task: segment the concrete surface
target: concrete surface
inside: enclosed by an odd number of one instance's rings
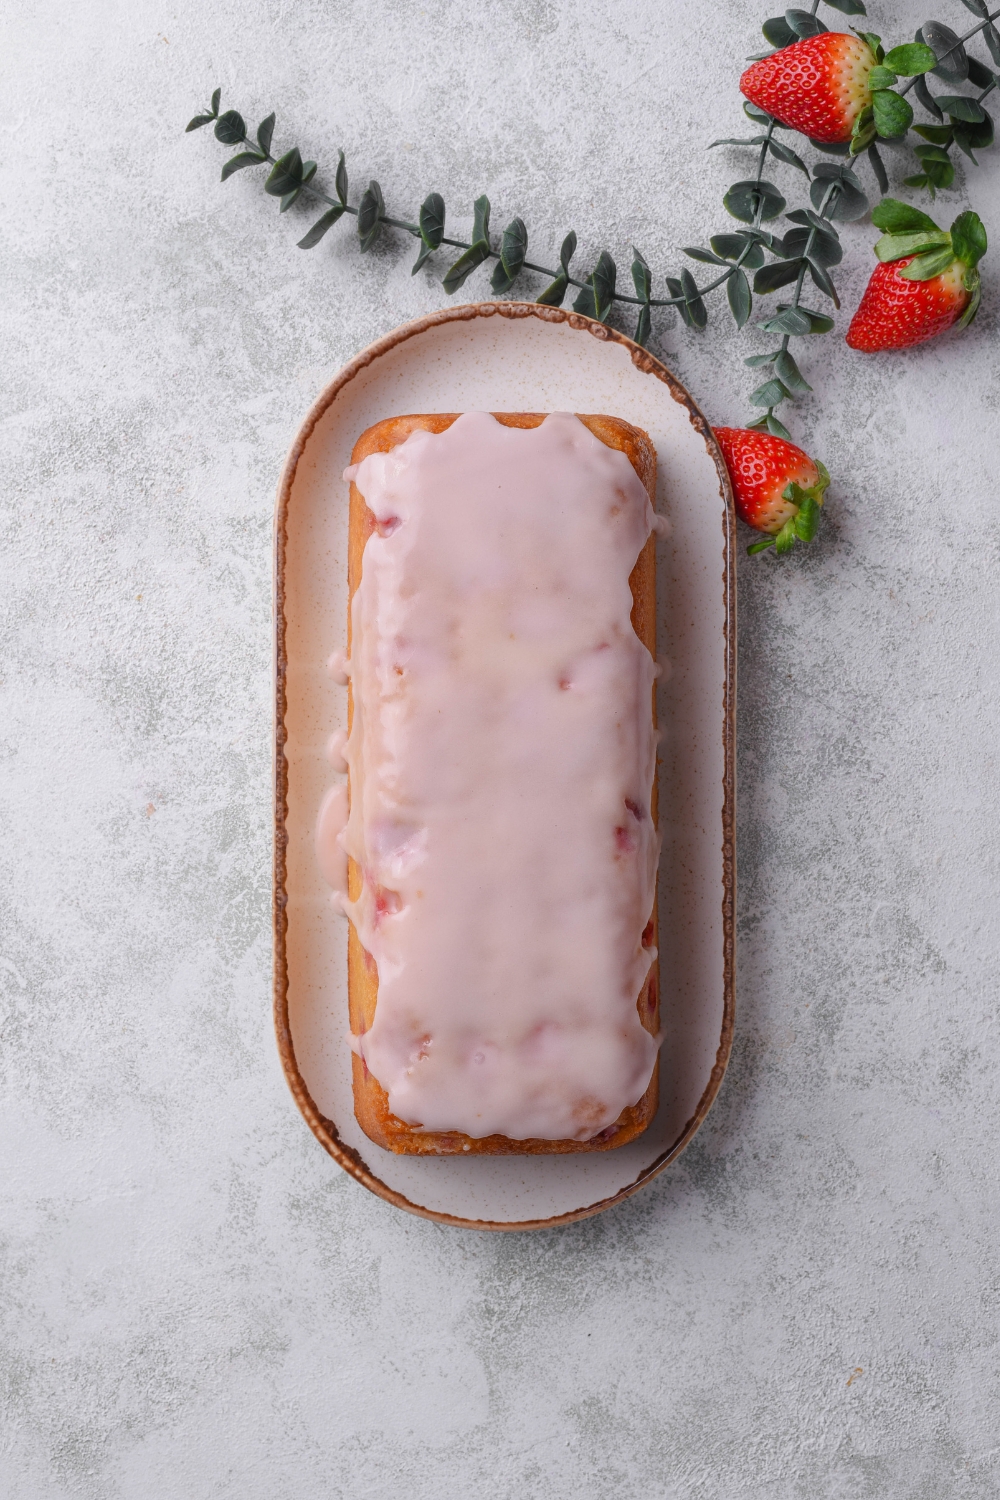
[[[344,225],[308,256],[294,248],[310,217],[278,214],[250,173],[218,186],[223,148],[182,128],[216,83],[253,120],[278,109],[276,141],[320,158],[327,182],[342,143],[355,185],[376,174],[392,207],[441,188],[456,218],[486,189],[500,224],[522,212],[538,251],[575,225],[584,249],[642,247],[659,276],[681,264],[675,248],[728,226],[719,198],[746,158],[703,145],[741,128],[735,78],[766,10],[741,0],[712,5],[502,0],[491,5],[163,0],[10,1],[3,14],[2,327],[4,522],[3,606],[2,1406],[0,1492],[17,1500],[345,1500],[643,1496],[653,1500],[986,1500],[1000,1491],[997,1184],[998,575],[998,251],[986,261],[986,310],[972,333],[902,357],[865,358],[817,340],[794,430],[836,474],[822,540],[790,560],[742,564],[739,1041],[719,1104],[683,1161],[625,1207],[577,1228],[496,1239],[405,1218],[352,1183],[320,1152],[295,1111],[277,1065],[269,1018],[270,525],[274,488],[290,434],[327,375],[374,336],[443,300],[432,276],[409,277],[409,242],[360,258]],[[763,345],[720,324],[702,338],[663,324],[655,344],[719,422],[745,419],[743,355]],[[1000,247],[997,154],[940,200],[945,219],[972,200]],[[846,230],[845,308],[854,305],[869,269],[872,230]],[[872,3],[872,24],[896,41],[911,35],[924,7]],[[964,29],[969,12],[945,0],[934,13]]]

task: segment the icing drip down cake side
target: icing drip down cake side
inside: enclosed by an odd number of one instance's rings
[[[348,979],[355,1114],[368,1137],[387,1150],[417,1154],[576,1152],[613,1149],[640,1135],[657,1110],[659,1017],[656,914],[655,551],[655,450],[644,432],[613,417],[472,412],[394,417],[371,427],[355,444],[350,470],[348,657],[331,659],[331,671],[349,686],[348,737],[331,742],[331,761],[348,772],[348,785],[331,788],[320,811],[316,848],[336,906],[349,917]]]

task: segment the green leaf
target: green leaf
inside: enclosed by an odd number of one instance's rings
[[[473,244],[483,241],[489,242],[490,201],[486,195],[482,195],[474,202],[474,224],[472,236]]]
[[[828,218],[849,222],[862,217],[869,210],[869,201],[857,177],[849,167],[843,164],[820,162],[813,167],[814,180],[810,188],[810,197],[815,208],[824,212]],[[830,187],[834,182],[838,190],[823,211],[823,205]]]
[[[775,362],[778,356],[782,351],[779,349],[769,353],[761,354],[745,358],[743,362],[747,367],[754,368],[762,367]]]
[[[939,120],[943,120],[943,112],[939,107],[935,98],[931,93],[924,78],[918,77],[914,85],[914,92],[920,104]]]
[[[904,136],[913,121],[913,111],[907,100],[900,95],[888,89],[879,89],[872,95],[872,105],[874,112],[874,122],[878,132],[884,138],[892,139]]]
[[[569,282],[566,273],[561,271],[544,291],[535,299],[537,304],[552,306],[561,306],[566,294]]]
[[[783,17],[777,17],[766,20],[761,29],[765,38],[773,48],[780,49],[792,44],[799,39],[796,33]]]
[[[348,197],[348,175],[346,167],[344,152],[340,150],[335,180],[335,189],[341,204],[346,206]]]
[[[973,149],[983,149],[992,145],[994,140],[994,130],[992,118],[984,110],[985,120],[977,124],[955,124],[954,129],[954,139],[962,151],[974,161]]]
[[[778,313],[760,325],[762,331],[799,336],[829,332],[835,326],[832,318],[804,308],[779,305]]]
[[[826,0],[826,3],[841,13],[848,15],[866,15],[866,10],[862,0]]]
[[[969,10],[979,18],[986,19],[989,13],[985,0],[963,0],[963,2]]]
[[[594,316],[601,322],[605,322],[611,310],[614,300],[617,270],[615,262],[607,251],[602,251],[590,279],[593,290],[595,310]]]
[[[971,123],[979,123],[984,119],[985,113],[981,104],[970,97],[959,95],[938,96],[937,101],[942,110],[953,119]]]
[[[206,124],[211,123],[215,116],[210,114],[202,114],[192,118],[185,128],[185,134],[200,128]]]
[[[810,144],[816,149],[827,154],[844,157],[849,155],[851,151],[851,142],[823,142],[810,138]]]
[[[917,257],[906,267],[898,273],[902,279],[913,281],[924,281],[929,280],[947,270],[955,258],[950,244]]]
[[[796,167],[809,177],[809,169],[801,158],[786,145],[772,138],[767,145],[771,154],[780,160]]]
[[[217,117],[221,101],[221,88],[216,88],[212,94],[211,103],[211,110],[213,117]]]
[[[872,221],[875,227],[892,234],[899,234],[922,230],[939,232],[939,226],[926,214],[915,207],[890,197],[882,200],[872,211]]]
[[[975,57],[969,56],[969,82],[979,89],[991,88],[998,80],[996,75]]]
[[[501,263],[511,285],[521,270],[526,254],[528,239],[526,227],[521,218],[517,217],[504,229],[501,247]]]
[[[881,237],[874,248],[877,257],[882,263],[895,261],[907,256],[939,249],[950,245],[950,235],[945,231],[935,229],[902,234],[888,234]]]
[[[766,181],[758,183],[752,180],[743,180],[732,185],[723,200],[724,205],[732,216],[746,223],[752,223],[757,216],[758,199],[761,206],[760,218],[764,221],[773,220],[785,210],[786,202],[774,185]]]
[[[911,76],[925,73],[935,67],[937,59],[931,48],[925,44],[915,42],[900,45],[893,48],[886,54],[883,66],[900,75]],[[869,79],[869,86],[873,89],[880,86]]]
[[[276,117],[273,112],[260,123],[257,130],[257,138],[260,149],[265,157],[269,155],[271,146]]]
[[[786,9],[785,14],[786,24],[791,28],[797,38],[802,39],[827,32],[828,28],[817,16],[810,12],[799,9]]]
[[[244,168],[255,165],[259,165],[265,161],[265,157],[253,151],[240,153],[228,161],[223,165],[221,172],[221,181],[225,182],[228,178]]]
[[[649,304],[645,304],[640,309],[634,341],[642,347],[646,347],[651,332],[651,317]]]
[[[239,144],[244,140],[246,133],[245,123],[242,116],[234,109],[221,115],[218,119],[215,126],[215,137],[224,144],[235,145]]]
[[[447,294],[451,295],[462,286],[470,274],[490,256],[490,247],[488,241],[480,240],[471,245],[451,266],[443,279],[443,287]]]
[[[880,89],[892,89],[898,82],[898,77],[891,67],[879,65],[872,69],[868,77],[868,86],[872,91]]]
[[[493,292],[499,295],[506,295],[513,285],[516,277],[509,275],[503,264],[502,260],[498,259],[491,277],[490,285]],[[430,253],[423,246],[421,253]]]
[[[831,233],[817,230],[810,226],[790,230],[785,236],[783,242],[784,255],[789,258],[804,256],[811,236],[812,243],[809,253],[810,260],[825,266],[839,264],[842,259],[843,251],[839,240]]]
[[[774,547],[775,541],[773,537],[769,537],[764,540],[747,546],[747,554],[752,555],[757,554]],[[837,0],[828,0],[828,3],[834,4]]]
[[[727,299],[732,314],[738,328],[742,328],[748,321],[752,310],[752,298],[748,280],[743,270],[736,267],[727,282]]]
[[[726,145],[748,146],[762,144],[766,138],[763,134],[749,138],[720,138],[712,141],[706,149],[712,149],[719,146]]]
[[[725,260],[713,253],[696,247],[682,247],[682,253],[697,261],[705,263],[720,265],[725,264]]]
[[[797,515],[793,519],[795,534],[800,541],[808,544],[814,537],[820,520],[821,508],[817,502],[812,496],[803,494]]]
[[[565,238],[561,247],[559,256],[561,269],[568,276],[570,262],[577,248],[577,237],[575,231],[570,231]]]
[[[642,302],[649,302],[651,295],[651,274],[650,269],[645,259],[639,251],[633,246],[633,262],[631,268],[631,272],[636,294]]]
[[[791,435],[787,428],[770,411],[767,416],[766,423],[767,430],[773,435],[782,438],[787,441],[791,441]]]
[[[756,123],[768,126],[773,122],[778,129],[791,129],[782,122],[773,119],[771,115],[749,101],[745,100],[742,106],[746,116]]]
[[[713,251],[727,261],[738,260],[749,243],[747,235],[738,234],[720,234],[712,237],[710,241]],[[764,252],[759,244],[753,244],[742,263],[747,270],[755,270],[764,263]]]
[[[577,312],[592,318],[596,316],[596,307],[592,285],[588,283],[579,292],[573,303],[573,308]]]
[[[322,215],[298,243],[298,248],[310,249],[319,243],[328,230],[335,224],[344,213],[343,205],[336,205]]]
[[[297,188],[301,184],[303,175],[303,165],[298,148],[294,147],[275,163],[264,184],[265,190],[270,196],[281,197]]]
[[[428,254],[439,247],[443,237],[445,225],[445,204],[441,195],[433,191],[424,201],[419,212],[420,235]]]
[[[1000,66],[1000,34],[994,24],[990,23],[983,30],[982,35],[994,61]]]
[[[988,249],[986,230],[979,216],[974,211],[965,211],[957,217],[951,227],[951,242],[955,255],[968,266],[975,267]]]
[[[698,329],[702,329],[707,325],[708,315],[704,303],[699,295],[697,286],[690,272],[686,268],[681,271],[680,279],[682,291],[687,299],[683,309],[689,315],[690,325]]]
[[[780,403],[791,394],[786,388],[780,379],[774,378],[757,388],[750,396],[749,400],[752,405],[769,409]]]
[[[754,280],[753,289],[756,294],[767,294],[796,281],[804,262],[800,259],[782,260],[770,263],[757,271]]]
[[[833,301],[835,307],[839,309],[840,301],[834,285],[826,269],[821,263],[810,258],[808,262],[809,273],[815,285],[829,298]]]
[[[913,127],[916,133],[931,143],[946,147],[951,144],[953,137],[953,128],[951,124],[945,125],[932,125],[918,124]]]
[[[874,117],[874,107],[869,105],[860,112],[855,121],[849,145],[849,155],[853,157],[858,155],[872,144],[876,138],[877,132]]]
[[[794,358],[787,349],[779,350],[774,362],[775,373],[790,394],[800,394],[808,392],[812,389],[805,380],[800,371]]]
[[[857,36],[864,40],[875,55],[877,64],[883,60],[884,54],[881,44],[881,38],[876,34],[859,30],[855,28]]]
[[[930,47],[938,61],[931,71],[937,76],[952,82],[963,82],[968,75],[968,56],[956,33],[948,27],[936,20],[924,23],[917,35],[918,42],[923,42]]]
[[[979,272],[973,269],[964,279],[966,288],[971,294],[971,299],[965,310],[955,326],[959,329],[967,328],[975,317],[981,302],[981,286]]]
[[[382,192],[377,181],[371,180],[359,203],[357,218],[357,229],[362,253],[367,252],[376,241],[382,229],[381,216],[384,212],[384,204]]]

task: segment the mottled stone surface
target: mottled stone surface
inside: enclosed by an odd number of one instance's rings
[[[2,408],[2,1150],[0,1492],[14,1500],[464,1500],[468,1496],[683,1500],[988,1500],[1000,1489],[997,1132],[998,625],[999,255],[986,261],[986,309],[972,333],[908,355],[864,359],[832,337],[805,351],[812,385],[793,427],[835,473],[824,534],[806,555],[741,563],[739,1040],[720,1102],[684,1159],[629,1204],[581,1227],[494,1238],[412,1220],[365,1193],[324,1157],[295,1111],[277,1065],[269,1018],[270,532],[274,485],[296,423],[330,372],[375,336],[443,300],[399,236],[360,259],[348,225],[307,256],[294,247],[310,219],[298,206],[281,220],[250,172],[218,186],[223,147],[181,128],[216,83],[253,120],[278,109],[276,141],[320,158],[326,182],[342,144],[356,184],[377,175],[390,205],[408,212],[434,187],[458,210],[485,189],[500,223],[521,212],[541,257],[575,225],[585,254],[639,244],[659,275],[679,266],[677,248],[728,226],[720,192],[747,168],[740,150],[704,151],[712,136],[745,133],[734,83],[764,11],[746,1],[571,5],[565,0],[303,3],[9,0],[3,19]],[[691,335],[665,319],[653,342],[719,422],[746,419],[744,355],[765,346],[759,333]],[[1000,246],[996,154],[939,200],[945,220],[971,200]],[[855,304],[870,264],[871,226],[845,229],[844,306]],[[871,4],[873,25],[900,41],[925,17],[922,6]],[[938,12],[963,30],[970,13],[950,0]],[[775,164],[774,179],[800,197],[795,170]]]

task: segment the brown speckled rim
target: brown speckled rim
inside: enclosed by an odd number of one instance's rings
[[[281,1064],[296,1104],[316,1138],[341,1167],[372,1192],[397,1207],[435,1222],[480,1230],[515,1231],[555,1227],[588,1218],[633,1195],[682,1153],[703,1122],[720,1088],[731,1051],[735,1018],[734,924],[735,912],[735,750],[736,644],[735,510],[728,472],[710,426],[691,396],[660,361],[622,334],[584,315],[534,303],[488,302],[446,308],[399,327],[361,352],[337,374],[312,406],[290,450],[279,484],[275,522],[275,746],[274,777],[275,811],[273,929],[274,939],[274,1019]],[[712,1073],[694,1112],[675,1141],[629,1183],[613,1195],[573,1211],[543,1219],[503,1222],[468,1219],[418,1206],[382,1181],[358,1152],[341,1140],[335,1124],[320,1113],[308,1090],[296,1061],[288,1011],[286,856],[287,852],[288,768],[286,749],[287,680],[285,567],[289,500],[299,461],[317,424],[346,385],[381,356],[437,325],[498,316],[512,320],[530,318],[568,327],[626,348],[636,368],[666,384],[674,400],[686,408],[716,466],[725,506],[723,518],[724,559],[723,563],[725,671],[723,694],[723,735],[724,763],[722,825],[723,885],[724,1010],[719,1043]]]

